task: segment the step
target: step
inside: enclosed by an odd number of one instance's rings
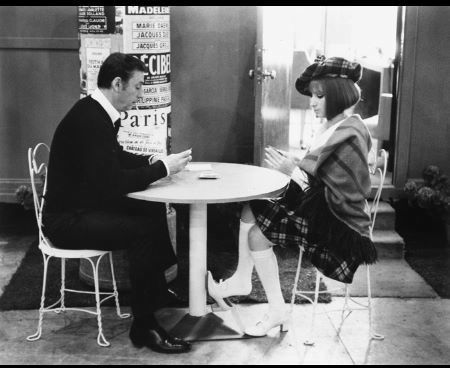
[[[385,183],[383,187],[383,189],[381,197],[382,199],[393,198],[398,198],[405,194],[404,193],[403,188],[396,188],[394,185]],[[378,189],[376,185],[372,185],[371,192],[371,197],[372,199],[375,195],[377,190]]]
[[[374,229],[377,230],[395,230],[395,223],[396,215],[395,210],[390,204],[386,202],[380,201],[379,204]],[[369,206],[372,204],[369,202]]]
[[[404,240],[398,233],[393,230],[373,230],[373,241],[377,250],[378,254],[378,258],[383,259],[404,259],[405,244]]]

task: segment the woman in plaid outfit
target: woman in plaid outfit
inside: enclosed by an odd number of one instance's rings
[[[251,292],[251,277],[254,265],[267,295],[269,310],[255,326],[247,327],[244,333],[254,336],[265,336],[270,329],[279,326],[284,332],[289,318],[288,310],[281,292],[277,261],[272,245],[289,246],[303,246],[312,263],[326,276],[345,283],[351,283],[355,272],[360,264],[370,264],[376,262],[377,254],[369,233],[370,219],[367,198],[370,194],[371,184],[368,166],[368,153],[371,147],[370,133],[359,115],[352,113],[353,108],[360,99],[360,90],[356,83],[360,80],[362,73],[361,64],[337,57],[317,61],[308,66],[296,82],[296,89],[302,94],[311,97],[310,104],[317,117],[326,119],[305,157],[301,160],[286,152],[278,151],[270,147],[266,148],[266,164],[290,176],[291,180],[287,190],[280,200],[253,200],[244,206],[241,216],[239,239],[239,260],[236,272],[228,279],[217,284],[208,272],[208,292],[224,308],[229,308],[224,298],[234,295],[245,295]]]

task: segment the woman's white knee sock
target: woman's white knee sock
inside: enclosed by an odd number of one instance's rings
[[[282,294],[279,276],[279,270],[276,256],[271,246],[269,249],[260,251],[251,251],[251,255],[253,259],[255,267],[267,297],[269,305],[269,310],[273,310],[279,312],[283,311],[285,307],[285,302]]]

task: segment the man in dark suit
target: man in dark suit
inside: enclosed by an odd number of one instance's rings
[[[130,109],[142,95],[146,65],[133,56],[114,52],[103,62],[98,75],[97,89],[90,95],[76,102],[57,127],[52,142],[49,161],[46,201],[43,218],[44,232],[57,247],[69,249],[98,249],[105,250],[128,249],[130,269],[132,324],[130,331],[130,338],[136,347],[146,346],[161,353],[182,353],[190,350],[190,344],[170,335],[158,324],[154,312],[170,299],[164,271],[176,261],[168,230],[165,204],[138,201],[128,198],[124,194],[145,189],[149,184],[164,177],[181,171],[192,158],[190,150],[166,156],[141,156],[124,151],[117,139],[120,112]]]

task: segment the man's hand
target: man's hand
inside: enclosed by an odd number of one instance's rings
[[[265,148],[265,162],[271,167],[291,177],[293,171],[298,164],[300,160],[296,157],[288,152],[279,150],[269,146]]]
[[[174,174],[184,169],[188,162],[192,161],[192,149],[189,149],[176,154],[171,154],[163,158],[165,162],[168,166],[170,171],[170,175]]]

